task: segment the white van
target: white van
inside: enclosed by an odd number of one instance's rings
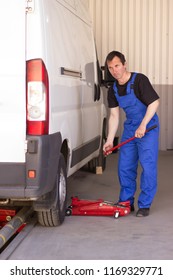
[[[62,223],[65,215],[67,195],[67,177],[88,163],[88,169],[95,169],[98,165],[105,169],[105,160],[102,154],[102,146],[105,139],[106,121],[106,109],[103,101],[102,90],[100,86],[100,74],[90,20],[86,0],[6,0],[1,2],[0,15],[0,36],[1,40],[0,49],[0,140],[0,206],[23,205],[32,205],[34,210],[37,211],[39,223],[46,226],[56,226]]]

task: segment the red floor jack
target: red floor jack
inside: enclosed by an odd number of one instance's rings
[[[129,201],[124,202],[120,202],[116,204],[114,204],[110,202],[104,201],[103,199],[93,200],[86,200],[80,199],[77,197],[72,197],[72,202],[70,206],[66,209],[66,214],[67,216],[74,215],[93,216],[114,216],[112,217],[117,218],[120,216],[124,216],[129,214],[131,210],[130,203]]]
[[[70,206],[66,209],[66,214],[67,216],[74,215],[78,215],[99,216],[114,216],[114,218],[118,218],[119,216],[123,216],[128,215],[131,211],[130,201],[120,202],[116,204],[114,204],[110,202],[104,201],[103,199],[93,200],[82,200],[77,197],[72,197],[72,202]],[[135,135],[131,138],[126,140],[127,141],[122,142],[108,151],[105,152],[105,156],[107,155],[114,150],[115,150],[129,142],[135,139]],[[147,129],[145,133],[146,133],[153,129],[157,127],[157,125],[153,125],[153,126]]]
[[[2,227],[8,222],[16,215],[16,211],[13,209],[7,209],[3,208],[1,209],[0,210],[0,227]]]

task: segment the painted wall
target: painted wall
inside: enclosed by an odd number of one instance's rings
[[[91,14],[100,64],[104,65],[105,58],[108,53],[114,49],[123,52],[126,58],[128,65],[128,70],[131,71],[141,72],[147,75],[160,97],[160,106],[158,110],[158,114],[160,119],[161,128],[160,135],[160,149],[162,150],[173,149],[173,126],[172,122],[173,118],[173,19],[172,15],[173,7],[173,0],[88,0],[89,9]],[[120,126],[120,134],[122,129],[122,123]]]

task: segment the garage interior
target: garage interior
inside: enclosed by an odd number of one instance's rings
[[[160,97],[160,105],[158,113],[161,127],[160,134],[160,147],[158,165],[158,189],[148,217],[140,218],[135,216],[135,212],[123,217],[118,218],[98,216],[72,216],[66,217],[64,223],[58,228],[46,228],[37,224],[29,234],[8,258],[12,260],[117,260],[173,260],[173,228],[172,224],[173,210],[172,198],[173,194],[172,182],[173,162],[173,127],[172,123],[173,115],[173,25],[172,15],[173,0],[137,0],[88,0],[88,4],[92,18],[100,64],[104,65],[105,58],[108,52],[115,49],[124,53],[127,59],[130,70],[141,72],[147,75]],[[119,185],[117,171],[118,152],[107,157],[107,167],[103,174],[97,175],[80,170],[68,178],[68,205],[71,201],[71,196],[77,196],[82,199],[97,199],[102,198],[107,201],[117,202],[119,193]],[[136,195],[135,208],[137,211],[137,198],[139,191],[139,174],[138,176],[138,191]],[[121,137],[123,120],[122,116],[118,136]],[[104,92],[105,103],[107,97]]]
[[[116,219],[112,216],[107,217],[101,216],[70,216],[65,218],[65,222],[59,227],[55,228],[46,228],[37,224],[16,250],[9,257],[10,260],[41,260],[45,259],[50,260],[128,260],[173,260],[173,250],[172,246],[173,240],[173,235],[172,218],[173,214],[172,199],[172,182],[171,178],[172,174],[173,151],[160,151],[159,155],[158,170],[158,191],[150,211],[150,215],[146,217],[136,217],[134,212]],[[68,203],[71,204],[71,196],[77,196],[81,199],[97,199],[101,198],[108,201],[117,202],[119,191],[119,185],[117,175],[117,166],[118,152],[107,157],[107,166],[106,170],[103,174],[97,175],[80,170],[70,177],[68,181],[69,192],[68,197]],[[135,210],[137,210],[137,191],[136,195]],[[32,243],[32,251],[30,249]]]
[[[171,121],[173,118],[173,76],[173,22],[172,18],[173,2],[172,0],[156,0],[98,0],[88,0],[88,3],[92,21],[97,49],[100,65],[104,65],[106,56],[110,51],[115,50],[122,52],[126,58],[128,71],[142,73],[146,75],[160,97],[160,105],[158,109],[158,113],[160,120],[160,150],[165,151],[169,149],[173,149],[173,126]],[[119,130],[119,136],[122,134],[123,118],[121,119]]]

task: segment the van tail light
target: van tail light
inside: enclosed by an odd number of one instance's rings
[[[27,135],[43,135],[48,134],[49,126],[49,87],[48,74],[44,62],[40,59],[35,59],[27,61],[26,68],[26,100],[27,106],[26,110],[27,114]]]

